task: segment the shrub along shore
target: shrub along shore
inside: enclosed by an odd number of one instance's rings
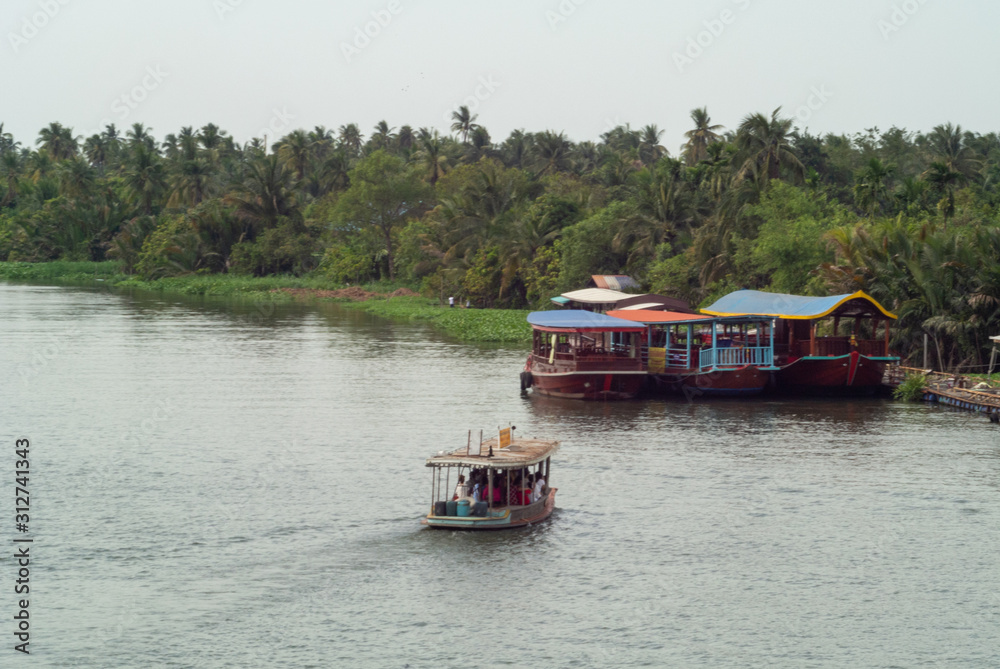
[[[424,321],[451,336],[471,342],[518,343],[530,341],[530,329],[526,321],[527,310],[449,308],[430,298],[422,297],[404,285],[385,282],[349,287],[332,286],[329,279],[286,276],[257,277],[228,274],[196,274],[145,280],[122,273],[119,262],[82,262],[55,261],[44,263],[0,262],[0,280],[57,285],[100,285],[119,290],[139,290],[171,294],[275,302],[336,302],[382,318],[397,320]]]

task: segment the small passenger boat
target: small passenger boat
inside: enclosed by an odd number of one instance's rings
[[[621,310],[609,312],[610,316],[645,324],[648,329],[646,353],[652,390],[660,393],[726,397],[759,395],[769,383],[773,371],[774,319],[753,316],[723,318],[665,311]]]
[[[777,388],[789,393],[832,395],[872,395],[881,385],[886,364],[900,360],[890,352],[890,325],[897,317],[864,292],[826,297],[812,297],[743,290],[726,295],[701,312],[718,317],[765,316],[776,320],[774,353]]]
[[[563,310],[531,313],[527,319],[533,329],[533,347],[522,374],[521,386],[523,391],[532,386],[537,393],[566,398],[596,400],[629,399],[635,397],[642,389],[646,374],[641,356],[642,336],[647,328],[641,324],[583,310]]]
[[[545,520],[553,511],[557,489],[551,487],[551,457],[558,450],[559,442],[541,439],[513,438],[514,427],[499,429],[497,437],[475,445],[470,434],[467,446],[451,452],[442,452],[426,460],[426,466],[432,470],[432,496],[430,513],[420,522],[432,528],[458,530],[495,530],[517,528]],[[465,489],[471,494],[455,499],[459,476],[465,477]]]

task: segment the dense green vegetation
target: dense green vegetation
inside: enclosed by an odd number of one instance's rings
[[[893,391],[893,398],[902,401],[916,402],[922,399],[927,383],[927,377],[923,374],[908,374],[900,384]]]
[[[425,321],[457,338],[468,341],[511,343],[530,342],[531,329],[526,320],[528,311],[520,310],[441,308],[437,300],[419,297],[397,297],[391,299],[349,303],[350,307],[362,309],[368,313],[387,318]]]
[[[366,138],[356,124],[291,131],[270,147],[257,138],[241,146],[213,123],[155,139],[151,129],[136,123],[122,135],[113,125],[90,137],[78,137],[60,123],[51,123],[25,145],[0,128],[0,261],[113,261],[125,284],[208,294],[260,292],[262,277],[271,288],[302,287],[330,288],[379,281],[404,282],[440,302],[450,295],[481,308],[522,308],[543,305],[552,294],[582,286],[591,273],[629,273],[649,289],[703,304],[738,287],[815,294],[866,291],[901,316],[893,344],[905,357],[921,356],[924,333],[930,336],[938,369],[975,369],[988,351],[988,335],[1000,333],[1000,227],[1000,137],[944,124],[927,133],[875,128],[853,135],[816,136],[796,129],[780,112],[750,114],[733,130],[714,125],[705,109],[693,110],[686,143],[675,157],[661,143],[657,126],[612,128],[597,142],[571,142],[563,133],[515,131],[498,143],[466,108],[455,111],[452,135],[380,122]],[[44,280],[45,270],[17,267],[20,277]],[[471,326],[437,308],[435,319],[455,319],[455,332]],[[390,308],[418,310],[416,302]]]

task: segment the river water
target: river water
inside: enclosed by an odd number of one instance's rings
[[[388,322],[333,305],[269,307],[84,289],[0,284],[0,478],[6,491],[0,498],[0,618],[4,619],[0,666],[89,667],[995,667],[1000,665],[1000,429],[976,415],[941,408],[876,400],[651,401],[588,403],[519,396],[518,377],[525,350],[458,344],[419,324]],[[552,467],[558,509],[549,521],[525,530],[481,535],[426,530],[417,523],[430,502],[429,454],[465,443],[467,432],[511,422],[525,435],[559,438],[563,446]],[[31,659],[14,653],[13,475],[15,437],[31,439]]]

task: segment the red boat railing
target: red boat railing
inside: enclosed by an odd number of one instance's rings
[[[819,357],[832,357],[848,355],[855,349],[859,354],[871,357],[883,357],[887,355],[887,348],[884,340],[865,340],[857,339],[852,343],[850,337],[823,337],[815,339],[815,351],[811,341],[802,341],[796,342],[795,351],[798,357],[812,356]]]

